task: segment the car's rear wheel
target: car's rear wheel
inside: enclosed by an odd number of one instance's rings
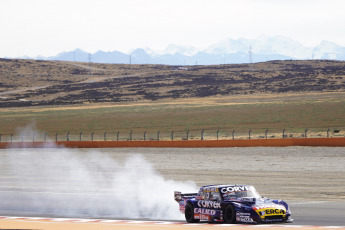
[[[224,222],[230,224],[234,224],[236,222],[235,211],[234,206],[231,204],[227,205],[227,206],[224,211],[223,218]]]
[[[194,211],[193,207],[191,203],[187,203],[187,205],[185,207],[185,218],[188,223],[197,223],[201,220],[197,219],[194,219]]]

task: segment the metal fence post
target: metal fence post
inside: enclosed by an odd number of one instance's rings
[[[160,138],[160,131],[158,131],[157,134],[157,139],[159,142]]]
[[[267,130],[266,128],[265,135],[265,139],[267,139],[268,128]]]
[[[9,135],[12,137],[10,138],[12,143],[13,141],[13,134]]]
[[[107,132],[105,132],[104,135],[104,141],[106,141],[106,136]]]
[[[251,128],[249,131],[249,139],[251,139]]]
[[[68,132],[67,135],[67,141],[71,140],[69,138],[69,136],[70,132]]]
[[[283,140],[285,137],[285,129],[283,129]]]
[[[235,137],[235,130],[233,130],[232,133],[232,138],[234,141]]]
[[[144,141],[146,141],[146,131],[144,131]]]
[[[44,133],[44,142],[46,142],[47,133]]]
[[[117,141],[119,141],[119,131],[117,131]]]
[[[187,130],[186,139],[189,140],[189,130]]]
[[[305,138],[307,138],[307,133],[308,129],[309,128],[305,129]]]
[[[82,141],[82,132],[80,132],[79,135],[79,141]]]
[[[132,141],[132,129],[130,132],[130,141]]]
[[[329,138],[329,133],[330,129],[328,129],[327,132],[327,138]],[[0,143],[1,141],[1,134],[0,136]]]
[[[204,140],[204,128],[201,133],[201,140]]]
[[[171,135],[171,139],[173,142],[174,138],[174,131],[172,131]]]
[[[219,138],[219,130],[217,130],[216,135],[218,141]]]
[[[94,139],[94,132],[92,132],[91,135],[91,141],[95,140]]]

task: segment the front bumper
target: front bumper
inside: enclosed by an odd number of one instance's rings
[[[286,214],[274,215],[272,213],[271,215],[267,214],[268,215],[264,214],[260,215],[260,214],[254,211],[250,212],[237,212],[236,215],[236,222],[239,223],[245,223],[250,224],[250,223],[254,224],[267,223],[289,223],[293,222],[293,219],[290,218],[290,213]]]

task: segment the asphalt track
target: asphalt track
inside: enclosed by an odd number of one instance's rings
[[[96,153],[97,158],[92,158],[84,152],[79,152],[71,151],[67,154],[59,153],[59,158],[44,158],[45,155],[37,150],[19,152],[18,150],[4,152],[1,159],[4,163],[1,168],[2,188],[0,192],[0,229],[62,229],[61,226],[65,229],[106,229],[110,228],[123,229],[152,229],[163,226],[183,229],[198,228],[217,229],[227,228],[238,229],[267,227],[272,229],[286,227],[304,229],[316,229],[309,226],[326,226],[322,228],[331,228],[328,226],[340,226],[337,228],[345,228],[345,201],[341,199],[344,189],[324,200],[314,194],[313,199],[305,200],[301,198],[299,200],[285,199],[291,207],[292,213],[292,218],[295,220],[293,224],[285,224],[281,226],[273,225],[257,225],[259,226],[247,225],[217,225],[204,223],[201,225],[186,225],[185,221],[173,219],[133,219],[128,221],[133,215],[126,214],[121,218],[111,213],[113,210],[108,213],[86,216],[79,212],[73,215],[65,214],[64,210],[60,210],[59,215],[57,215],[54,209],[36,210],[31,198],[44,194],[39,198],[46,199],[47,203],[53,203],[49,208],[55,208],[59,207],[60,197],[69,197],[71,193],[64,193],[64,189],[70,187],[62,187],[58,190],[54,181],[53,186],[54,190],[49,190],[48,178],[41,177],[42,172],[46,173],[50,170],[43,170],[45,164],[49,168],[59,169],[57,166],[58,159],[65,163],[67,157],[81,154],[84,158],[77,158],[78,161],[85,158],[90,159],[87,163],[92,162],[92,159],[99,161],[99,156],[103,156],[101,152]],[[10,184],[15,182],[12,177],[15,175],[19,177],[21,184],[27,180],[24,176],[32,177],[32,181],[22,188],[18,187],[18,183],[14,186]],[[91,193],[86,196],[92,200],[94,195],[108,201],[108,198],[114,196],[112,189],[112,193]],[[313,185],[306,191],[307,195],[314,191],[318,194],[321,194],[321,187],[317,184]],[[342,158],[336,157],[337,161],[330,161],[332,168],[343,167],[343,162]],[[318,151],[331,152],[337,150],[342,157],[344,151],[337,149],[326,149],[314,148],[310,151]],[[314,176],[321,179],[324,172],[328,168],[324,165],[323,170],[317,170]],[[41,217],[44,219],[39,219],[13,218],[12,220],[3,216],[36,217]],[[16,164],[15,171],[22,173],[16,174],[7,173],[12,171],[7,167],[11,164]],[[58,221],[51,221],[51,218],[83,218],[75,221],[61,219]],[[95,172],[99,171],[98,165],[92,164],[86,164],[94,170]],[[39,156],[44,164],[39,165],[39,161],[31,161],[30,160]],[[32,166],[40,165],[39,170],[36,172]],[[299,154],[308,149],[304,149],[297,148]],[[5,161],[6,157],[10,160],[9,156],[14,156],[12,161]],[[284,149],[275,150],[286,152],[293,149]],[[79,203],[73,207],[77,208],[86,201]],[[308,170],[313,168],[307,168],[301,172],[301,175]],[[318,158],[312,162],[315,164],[321,159]],[[342,188],[339,180],[336,185]],[[110,169],[114,170],[114,168],[107,168],[105,163],[104,169]],[[325,190],[325,192],[331,192],[334,190]],[[115,155],[119,158],[119,152]],[[115,162],[109,162],[110,166]],[[62,171],[56,171],[61,175]],[[313,155],[314,153],[311,152],[307,154]],[[232,158],[237,156],[233,153]],[[269,154],[271,160],[273,155]],[[180,155],[172,154],[175,157]],[[219,149],[217,154],[221,154]],[[322,157],[326,154],[322,152]],[[329,156],[335,156],[338,154],[334,154]],[[167,158],[167,162],[172,161]],[[323,163],[327,160],[323,158]],[[61,227],[52,227],[57,225]],[[268,152],[267,148],[264,152]],[[103,169],[103,173],[107,172]],[[160,154],[153,157],[160,156]],[[304,158],[297,158],[300,160]],[[305,158],[309,160],[312,158]],[[287,185],[282,184],[283,187]]]
[[[292,200],[289,204],[293,213],[294,224],[301,225],[307,225],[328,226],[330,225],[335,226],[345,226],[345,202],[313,201],[308,201],[304,202],[300,201],[294,202]]]

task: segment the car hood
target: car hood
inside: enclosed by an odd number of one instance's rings
[[[268,210],[267,213],[270,213],[278,215],[279,214],[285,214],[286,212],[287,211],[285,206],[276,202],[273,201],[273,200],[265,198],[258,198],[244,197],[237,200],[231,200],[234,202],[239,204],[239,206],[244,206],[249,207],[256,211],[256,212],[260,212]]]

